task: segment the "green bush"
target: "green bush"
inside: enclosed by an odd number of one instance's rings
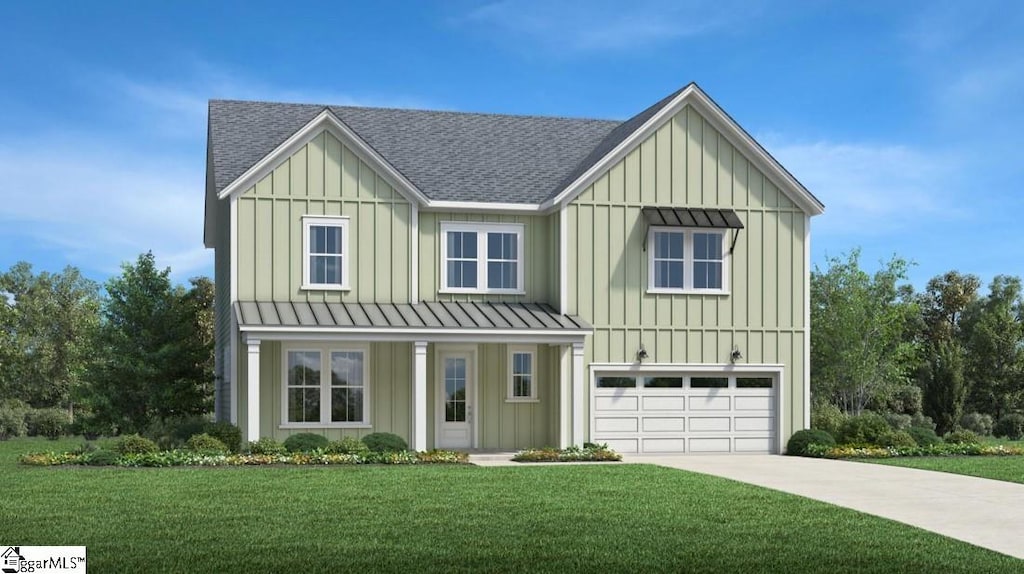
[[[5,405],[0,405],[0,440],[7,440],[13,437],[17,437],[25,435],[27,431],[24,412]]]
[[[152,440],[163,450],[169,450],[182,447],[192,436],[206,432],[210,422],[206,417],[198,416],[190,416],[153,420],[144,430],[141,434]]]
[[[893,412],[911,415],[920,414],[923,407],[923,393],[921,388],[915,385],[908,385],[898,388],[889,401],[889,407]]]
[[[945,442],[949,444],[976,444],[980,442],[977,434],[969,430],[962,429],[948,433],[944,437]]]
[[[379,432],[369,434],[362,438],[362,442],[372,451],[377,452],[398,452],[408,450],[408,443],[401,437],[392,433]]]
[[[891,427],[884,417],[875,413],[866,411],[860,415],[849,417],[840,427],[839,435],[835,437],[837,442],[841,444],[878,444],[879,438],[891,431]]]
[[[228,422],[221,421],[207,425],[206,433],[222,442],[230,452],[240,452],[242,441],[242,435],[239,427]]]
[[[72,434],[81,434],[87,440],[95,440],[102,436],[112,436],[115,434],[111,425],[100,418],[92,414],[86,414],[82,415],[76,415],[76,420],[71,430]]]
[[[188,439],[186,445],[188,450],[199,453],[210,454],[228,454],[228,447],[222,441],[206,433],[195,435]]]
[[[263,437],[256,441],[250,441],[247,448],[249,453],[255,455],[279,455],[284,454],[288,451],[281,442],[271,438]]]
[[[916,447],[918,444],[914,437],[906,431],[900,430],[894,430],[880,437],[878,442],[879,446],[892,447]]]
[[[832,437],[837,435],[841,426],[847,417],[837,406],[831,403],[823,401],[812,401],[811,418],[811,429],[827,431]]]
[[[942,444],[943,440],[938,436],[932,428],[926,427],[912,427],[906,432],[911,436],[918,446],[923,447],[927,447],[935,445]]]
[[[67,433],[67,431],[71,424],[71,418],[68,412],[64,410],[56,408],[30,409],[26,416],[26,422],[29,434],[35,436],[43,436],[52,440],[56,440]]]
[[[1006,438],[1012,440],[1021,440],[1024,436],[1024,415],[1015,413],[1011,413],[1001,417],[998,422],[994,425],[993,432],[996,437]]]
[[[284,442],[284,446],[288,452],[296,453],[297,452],[311,452],[317,450],[324,449],[329,443],[328,439],[324,436],[312,433],[299,433],[289,436]]]
[[[892,430],[897,431],[905,431],[911,427],[912,417],[911,415],[895,413],[884,413],[884,417]]]
[[[104,449],[98,449],[91,452],[86,453],[81,456],[79,460],[82,464],[93,466],[109,466],[116,465],[120,458],[117,452]]]
[[[980,436],[988,436],[992,435],[993,429],[993,419],[991,415],[974,412],[964,414],[961,419],[960,426],[975,433]]]
[[[324,452],[331,454],[344,454],[365,455],[372,451],[359,439],[352,437],[345,437],[340,440],[330,442]]]
[[[116,449],[119,454],[123,455],[146,454],[152,454],[158,452],[159,448],[155,442],[138,434],[126,435],[120,438],[116,444]]]
[[[815,444],[825,446],[835,446],[836,442],[831,434],[823,430],[813,429],[809,430],[800,430],[793,434],[787,443],[786,454],[793,456],[806,456],[808,445]]]
[[[931,417],[924,415],[920,413],[912,414],[911,427],[929,428],[934,431],[936,427],[936,425]]]

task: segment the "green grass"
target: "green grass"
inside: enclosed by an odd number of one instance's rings
[[[869,462],[965,475],[1019,483],[1024,484],[1024,457],[1018,456],[952,456],[950,457],[906,457],[886,459],[859,460],[859,462]],[[987,444],[1010,446],[1024,448],[1024,441],[1015,441],[990,437],[983,437],[983,442]]]
[[[22,467],[14,463],[19,452],[71,448],[78,442],[21,440],[0,443],[0,478],[5,503],[0,504],[0,541],[28,545],[87,545],[89,565],[95,572],[371,572],[375,571],[614,572],[1019,572],[1024,562],[897,523],[786,494],[702,475],[644,465],[535,466],[504,468],[458,466],[115,469]]]

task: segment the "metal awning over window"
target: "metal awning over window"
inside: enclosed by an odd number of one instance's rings
[[[670,226],[708,228],[743,229],[743,224],[734,210],[726,209],[683,208],[665,207],[643,207],[642,212],[647,223],[652,226]]]

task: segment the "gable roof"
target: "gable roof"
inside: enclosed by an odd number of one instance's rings
[[[486,204],[550,210],[571,200],[605,170],[681,109],[692,105],[811,216],[821,213],[825,206],[813,195],[693,82],[625,121],[377,108],[221,100],[209,101],[209,160],[214,196],[247,180],[258,167],[298,142],[298,136],[309,137],[319,132],[320,126],[333,127],[350,136],[361,150],[387,169],[412,198],[430,205],[449,207],[459,203]]]

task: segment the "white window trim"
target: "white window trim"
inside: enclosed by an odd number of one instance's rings
[[[279,429],[356,428],[365,429],[372,428],[370,416],[371,410],[370,350],[369,345],[347,344],[343,346],[327,345],[292,345],[282,344],[281,391],[281,415]],[[320,383],[321,400],[320,405],[320,422],[288,422],[288,352],[310,352],[319,352],[321,360]],[[333,352],[358,352],[363,354],[363,422],[331,422],[331,396],[330,357]]]
[[[440,293],[510,294],[525,295],[525,228],[524,224],[504,223],[457,222],[441,222],[440,261]],[[494,289],[487,287],[487,233],[508,233],[517,234],[517,289]],[[448,232],[464,232],[477,233],[477,288],[449,287],[447,283],[448,275],[447,267],[448,259]]]
[[[648,287],[646,293],[655,294],[696,294],[729,295],[729,285],[730,254],[726,242],[726,230],[715,228],[696,228],[665,226],[651,226],[648,231],[647,244]],[[684,285],[683,289],[655,287],[655,268],[654,261],[655,235],[659,232],[669,232],[682,233],[684,237],[684,250],[683,254],[684,274]],[[721,236],[722,244],[722,289],[701,289],[693,287],[694,266],[693,245],[693,233],[702,233],[717,234]]]
[[[537,390],[537,347],[534,345],[509,345],[507,355],[508,372],[506,402],[515,403],[535,403],[539,402]],[[530,395],[526,397],[518,397],[514,395],[513,356],[516,354],[527,354],[531,356],[530,365]]]
[[[302,220],[302,289],[307,290],[334,291],[345,291],[350,290],[349,260],[352,256],[348,231],[350,218],[346,216],[321,216],[303,215]],[[342,284],[331,283],[325,284],[310,282],[310,230],[311,226],[326,226],[337,227],[341,229],[341,264]]]

